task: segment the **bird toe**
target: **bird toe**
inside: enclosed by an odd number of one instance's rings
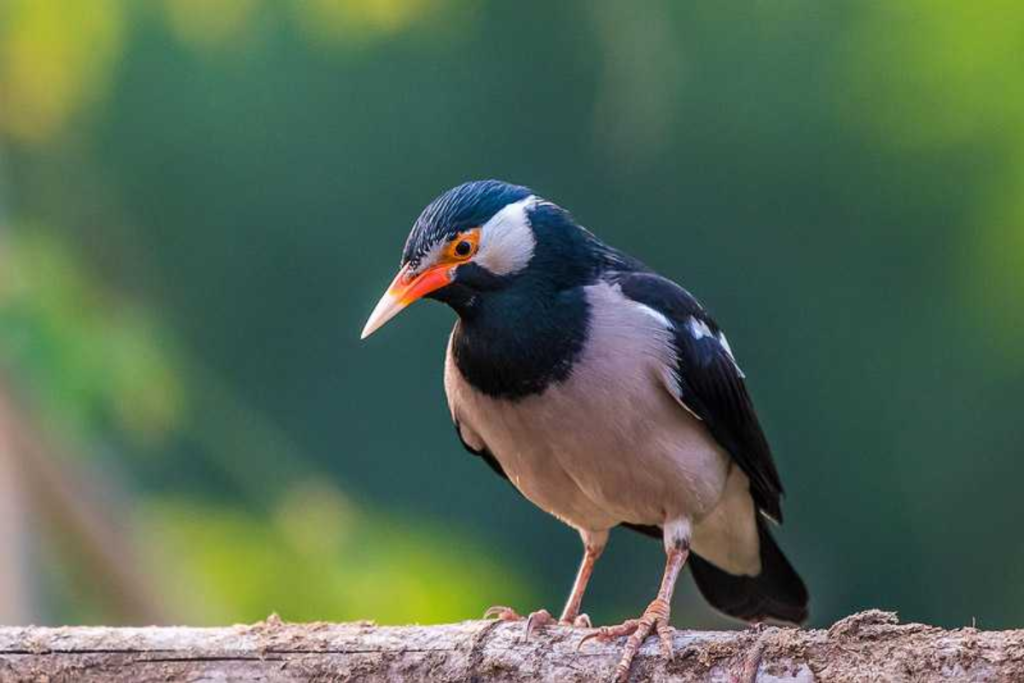
[[[571,622],[567,622],[567,625],[570,625],[576,628],[588,629],[592,629],[593,627],[590,617],[586,614],[580,614],[573,620]]]
[[[558,624],[558,620],[553,617],[548,610],[542,609],[533,612],[528,616],[526,622],[525,637],[526,641],[530,639],[535,629]]]
[[[515,610],[506,606],[496,605],[489,608],[484,612],[483,617],[485,619],[494,617],[502,621],[515,622],[524,619]]]

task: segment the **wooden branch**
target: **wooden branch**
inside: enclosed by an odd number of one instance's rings
[[[274,617],[256,625],[225,628],[0,628],[0,681],[92,682],[201,681],[503,681],[607,681],[620,655],[622,643],[588,643],[580,653],[575,650],[581,632],[566,628],[549,628],[524,643],[522,624],[477,621],[435,626],[378,627],[368,623],[340,624],[287,624]],[[951,631],[917,624],[898,625],[895,614],[871,610],[846,618],[827,630],[801,630],[771,627],[737,632],[675,632],[675,655],[670,662],[661,658],[656,639],[650,639],[635,662],[632,681],[784,681],[1024,681],[1024,631],[983,632],[969,627]]]

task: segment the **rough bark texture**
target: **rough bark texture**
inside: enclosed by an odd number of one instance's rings
[[[371,624],[287,624],[273,618],[257,625],[225,628],[0,628],[0,681],[112,681],[415,681],[601,681],[611,676],[623,643],[590,643],[580,652],[575,651],[581,632],[566,628],[550,628],[524,643],[522,624],[477,621],[437,626],[378,627]],[[656,639],[649,640],[634,665],[632,681],[761,681],[1024,681],[1024,631],[985,632],[970,628],[948,631],[918,624],[899,625],[893,613],[869,611],[844,619],[827,630],[801,630],[773,627],[737,632],[675,632],[675,655],[669,662],[660,657]]]

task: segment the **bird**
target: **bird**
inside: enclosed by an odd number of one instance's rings
[[[671,657],[670,605],[678,576],[687,564],[701,594],[717,611],[746,622],[804,623],[810,598],[804,583],[773,539],[771,525],[781,523],[783,486],[741,370],[724,333],[701,303],[684,288],[580,226],[569,211],[521,186],[495,179],[461,183],[430,202],[415,221],[404,246],[399,271],[371,313],[360,336],[365,339],[416,300],[432,298],[456,312],[444,363],[444,386],[455,431],[465,448],[513,485],[527,500],[579,532],[584,554],[566,605],[557,620],[545,609],[526,617],[526,633],[558,623],[591,630],[583,639],[613,642],[627,636],[613,679],[625,682],[637,652],[648,636],[658,636],[664,656]],[[663,541],[666,563],[657,595],[638,618],[594,630],[581,608],[585,590],[613,529],[620,526]],[[509,621],[524,619],[514,609],[496,606],[485,614]]]

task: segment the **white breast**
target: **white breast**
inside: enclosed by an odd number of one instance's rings
[[[535,504],[580,530],[601,531],[625,522],[660,525],[669,520],[687,518],[699,522],[716,506],[725,488],[730,459],[706,431],[700,421],[681,407],[666,385],[674,381],[671,370],[674,360],[669,322],[657,312],[626,299],[614,285],[598,284],[586,289],[591,315],[588,341],[569,378],[546,389],[543,393],[514,402],[484,396],[466,382],[448,353],[444,381],[453,418],[461,424],[463,437],[474,447],[487,446],[516,487]]]

